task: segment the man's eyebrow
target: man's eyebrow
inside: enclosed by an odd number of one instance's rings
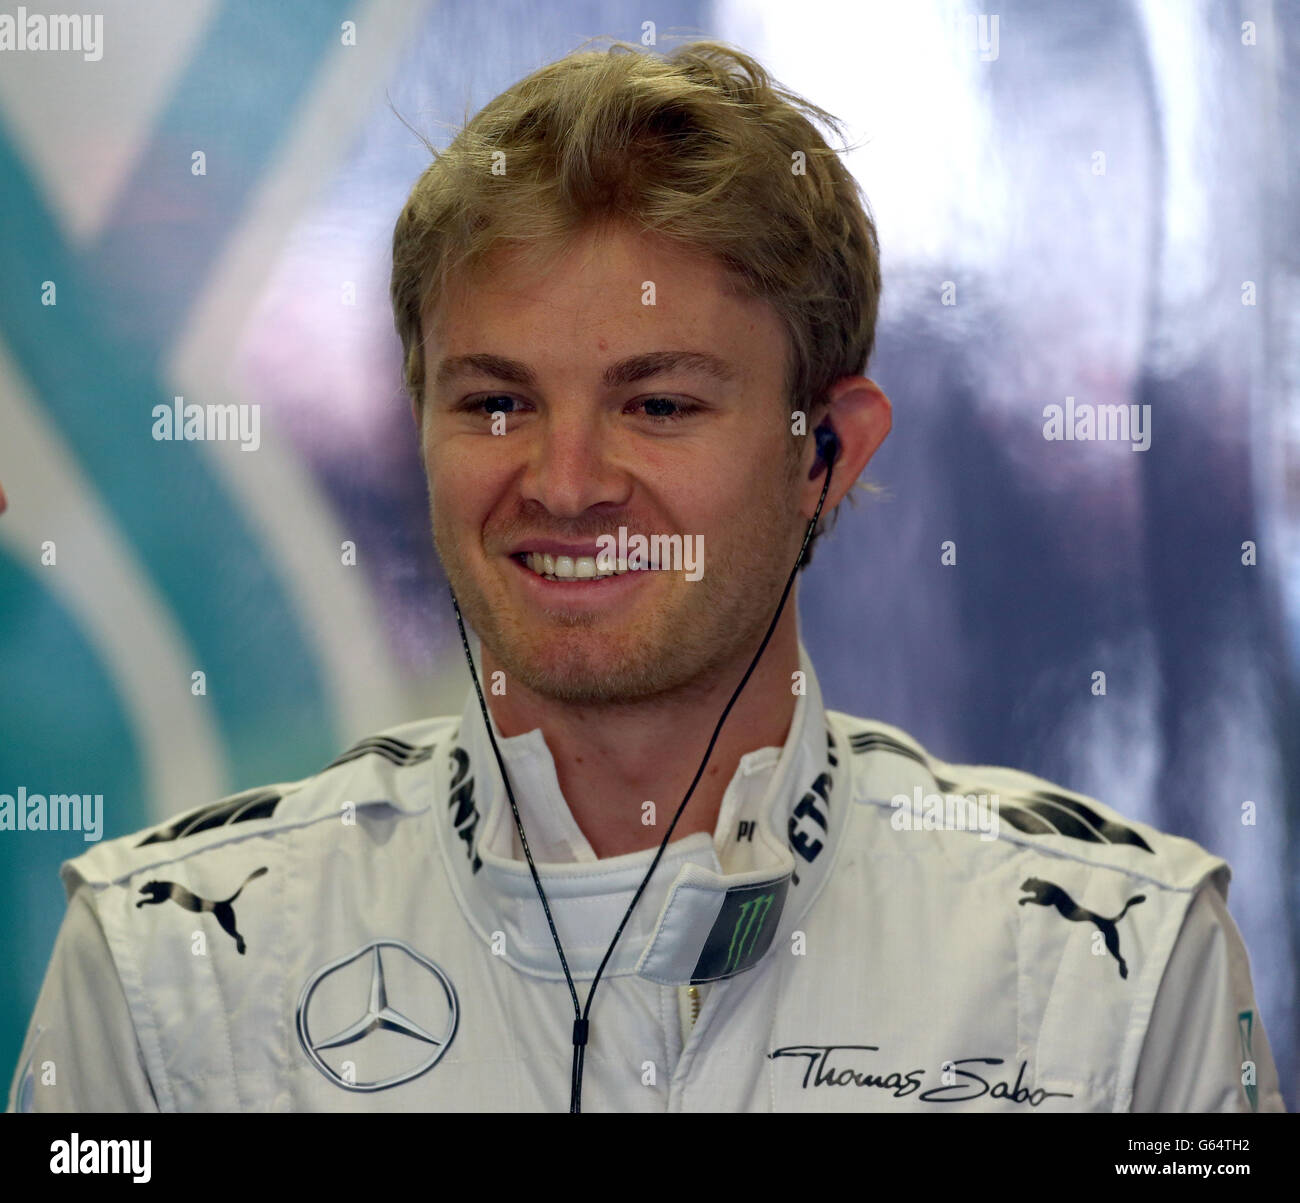
[[[737,372],[726,360],[708,352],[676,350],[650,352],[628,357],[610,366],[603,374],[604,383],[611,387],[633,383],[672,371],[696,372],[723,381],[735,380]],[[446,359],[440,364],[435,377],[436,385],[441,386],[462,375],[479,375],[528,387],[536,386],[536,373],[523,362],[488,353],[472,353]]]
[[[713,377],[723,382],[736,379],[736,371],[726,360],[707,352],[677,350],[651,352],[627,358],[609,367],[604,374],[604,382],[611,387],[632,383],[672,371],[692,372]]]
[[[460,376],[469,375],[479,375],[530,387],[536,384],[536,374],[523,363],[500,356],[487,353],[474,353],[448,358],[442,361],[435,376],[436,385],[441,386]]]

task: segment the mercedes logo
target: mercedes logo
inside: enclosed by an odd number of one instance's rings
[[[376,939],[316,970],[305,983],[297,1004],[296,1025],[300,1044],[312,1063],[333,1083],[349,1091],[368,1092],[386,1089],[418,1077],[438,1062],[452,1042],[458,1026],[458,1000],[450,979],[438,965],[398,939]],[[368,997],[363,1015],[326,1037],[314,1036],[309,1018],[318,988],[325,987],[316,1000],[317,1027],[322,1026],[321,1015],[356,1014],[358,1008],[353,1001],[364,985],[364,970],[347,973],[347,968],[366,956],[370,956]],[[367,1081],[357,1081],[324,1060],[319,1053],[363,1041],[370,1039],[356,1051],[371,1064],[380,1066],[388,1075]],[[395,990],[403,1009],[389,1005],[389,978],[401,985]],[[410,1054],[421,1045],[429,1052],[412,1067]],[[388,951],[388,979],[381,949]],[[438,988],[429,991],[430,977]],[[423,1023],[408,1017],[416,1014]]]

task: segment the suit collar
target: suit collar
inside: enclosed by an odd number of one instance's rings
[[[834,799],[832,788],[848,772],[847,749],[834,746],[812,662],[799,644],[805,692],[799,694],[785,745],[759,749],[743,756],[723,798],[714,835],[696,833],[668,844],[605,970],[605,976],[635,973],[664,985],[716,980],[747,970],[798,924],[828,871],[846,815],[847,781]],[[442,847],[466,917],[495,953],[520,970],[545,977],[564,977],[529,867],[514,855],[514,820],[475,692],[470,691],[439,782],[444,818],[439,824]],[[523,735],[497,739],[569,967],[576,980],[592,978],[657,849],[596,860],[561,797],[553,761],[540,729]]]

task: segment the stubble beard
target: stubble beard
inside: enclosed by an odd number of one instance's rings
[[[773,545],[785,547],[789,540],[789,505],[778,490],[757,490],[757,511],[743,533],[743,545],[720,549],[705,540],[704,573],[699,581],[688,581],[677,571],[667,589],[660,582],[647,581],[641,589],[661,592],[655,603],[630,597],[622,614],[521,612],[513,592],[494,573],[516,571],[503,562],[499,569],[474,568],[461,552],[461,542],[432,515],[434,543],[463,614],[508,678],[541,697],[574,706],[604,707],[672,701],[716,689],[723,674],[739,680],[765,634],[792,566],[772,554]]]

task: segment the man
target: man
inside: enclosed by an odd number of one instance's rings
[[[890,401],[867,376],[880,288],[876,235],[855,184],[809,120],[827,115],[775,87],[749,57],[700,42],[666,58],[640,53],[578,54],[537,72],[486,107],[417,183],[394,234],[393,302],[429,485],[434,538],[457,604],[482,641],[462,714],[412,723],[363,741],[313,778],[248,792],[98,848],[63,867],[71,902],[15,1078],[10,1107],[44,1109],[1073,1111],[1282,1109],[1241,940],[1225,906],[1228,866],[1202,849],[1023,772],[942,764],[899,729],[825,710],[788,592],[821,512],[832,514],[890,430]]]

